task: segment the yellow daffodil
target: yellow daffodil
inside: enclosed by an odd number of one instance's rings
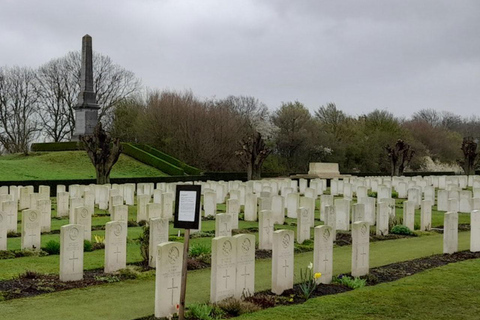
[[[321,277],[321,273],[315,273],[314,275],[314,279],[317,279]]]

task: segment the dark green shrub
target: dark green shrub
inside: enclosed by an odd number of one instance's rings
[[[140,273],[136,268],[131,266],[127,266],[126,268],[122,269],[119,270],[119,272],[120,276],[126,279],[137,279],[140,274]]]
[[[148,267],[150,255],[149,254],[149,226],[144,224],[142,232],[138,238],[136,239],[138,240],[140,244],[140,248],[142,259],[142,264],[144,267]]]
[[[148,153],[171,164],[184,170],[184,172],[190,175],[198,175],[202,173],[200,169],[190,166],[183,162],[179,160],[148,145],[142,144],[132,144],[136,147]]]
[[[392,191],[392,198],[396,198],[394,199],[398,198],[398,192],[394,191]]]
[[[221,309],[227,314],[234,317],[242,315],[242,314],[254,312],[260,310],[260,307],[251,302],[238,299],[233,298],[228,298],[217,303],[217,306]]]
[[[187,313],[186,311],[185,317],[186,319],[195,320],[213,320],[221,318],[223,314],[222,314],[221,310],[220,310],[214,306],[207,304],[191,304],[188,308]]]
[[[390,232],[393,234],[404,235],[413,235],[413,233],[407,226],[401,225],[396,225],[394,226],[393,226]]]
[[[189,249],[189,256],[192,257],[198,257],[201,255],[210,254],[211,252],[211,248],[204,244],[193,244]]]
[[[370,191],[367,193],[368,197],[372,197],[377,198],[377,192],[371,191]]]
[[[51,240],[47,242],[44,248],[41,249],[44,250],[44,251],[51,255],[56,255],[60,253],[60,242],[53,240]]]
[[[334,283],[341,284],[353,289],[357,289],[365,286],[366,284],[366,280],[357,277],[353,278],[348,276],[340,275],[339,276],[332,279],[332,283]]]
[[[72,142],[63,142],[41,143],[35,143],[31,145],[31,150],[36,152],[47,151],[67,151],[84,150],[83,144],[84,143],[80,142],[70,141]]]
[[[93,251],[93,246],[91,241],[85,240],[84,241],[84,252],[89,252]]]
[[[12,259],[16,257],[14,252],[13,252],[9,250],[4,250],[6,251],[0,251],[0,259]]]
[[[161,171],[170,175],[183,175],[185,174],[184,170],[178,167],[171,164],[164,160],[154,156],[138,148],[131,144],[127,143],[123,143],[123,153],[133,158],[142,162],[150,165],[160,170]]]

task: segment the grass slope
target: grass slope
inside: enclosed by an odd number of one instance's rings
[[[68,179],[84,179],[95,178],[95,171],[85,151],[63,151],[61,152],[44,152],[32,153],[27,156],[20,154],[8,155],[0,157],[0,181],[19,180],[45,180]],[[122,154],[112,170],[111,174],[111,178],[137,177],[155,177],[166,176],[166,174],[157,169],[142,163],[128,156]]]

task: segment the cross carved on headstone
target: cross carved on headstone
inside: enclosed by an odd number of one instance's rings
[[[116,261],[118,264],[119,260],[118,262],[119,258],[119,254],[122,252],[119,250],[119,246],[117,244],[116,249],[117,250],[113,253],[116,254],[116,260],[118,261]]]
[[[360,265],[364,266],[365,264],[365,258],[366,254],[365,250],[365,246],[362,246],[362,252],[360,254],[362,257],[362,264]],[[358,250],[357,252],[359,252]]]
[[[222,277],[225,279],[225,289],[229,288],[228,287],[228,278],[230,278],[230,275],[228,275],[228,269],[225,269],[225,276]]]
[[[10,213],[6,215],[10,218],[10,223],[12,223],[12,220],[14,216],[14,213],[10,212]]]
[[[286,258],[285,261],[284,259],[285,263],[283,267],[285,271],[285,277],[287,277],[287,270],[289,267],[287,263],[287,262]]]
[[[75,260],[77,260],[80,258],[76,257],[75,256],[75,251],[73,251],[72,256],[73,257],[68,259],[71,261],[72,261],[72,271],[75,272]]]
[[[178,286],[174,286],[174,278],[172,278],[172,286],[168,288],[167,289],[167,290],[171,290],[171,303],[173,306],[174,293],[174,289],[178,289]]]
[[[244,269],[244,273],[240,275],[244,277],[244,288],[246,288],[246,276],[247,276],[251,275],[248,273],[247,275],[247,267],[245,264]]]
[[[328,259],[327,253],[326,255],[325,253],[325,257],[323,261],[325,264],[325,271],[327,268],[327,264],[329,260]]]

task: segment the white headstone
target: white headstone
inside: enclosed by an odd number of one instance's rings
[[[273,234],[274,228],[272,211],[268,210],[264,210],[259,213],[259,249],[268,250],[272,249]]]
[[[471,220],[470,224],[471,228],[470,239],[470,251],[473,252],[479,252],[480,250],[480,211],[478,210],[473,210],[471,213]]]
[[[216,215],[217,209],[216,211],[217,206],[216,199],[216,193],[214,192],[205,192],[204,195],[203,201],[203,205],[205,217],[214,216]]]
[[[333,195],[321,195],[320,200],[320,219],[321,221],[325,221],[324,212],[325,214],[324,210],[325,206],[333,206],[334,204],[334,199]]]
[[[247,193],[245,197],[244,216],[244,220],[247,221],[256,221],[257,219],[257,197],[255,194],[251,193]]]
[[[111,216],[111,221],[119,221],[128,222],[128,206],[126,205],[117,205],[113,207],[113,212]]]
[[[151,219],[160,218],[162,217],[162,205],[158,203],[147,203],[146,207],[147,215],[147,220]]]
[[[0,211],[0,251],[8,250],[7,249],[7,213],[3,211]]]
[[[231,237],[216,237],[212,239],[211,271],[210,300],[211,303],[215,303],[230,297],[234,297],[236,289],[236,274],[237,260],[236,262],[237,254],[236,250],[237,248],[235,238]]]
[[[226,205],[226,213],[231,214],[232,217],[231,226],[232,229],[238,229],[239,227],[238,222],[240,209],[240,205],[238,200],[236,199],[228,199]]]
[[[443,247],[443,253],[450,254],[454,253],[458,251],[458,213],[454,212],[447,212],[444,216],[444,224]]]
[[[403,206],[404,204],[403,211],[403,224],[407,227],[412,231],[414,231],[415,221],[415,202],[411,201],[404,201]]]
[[[166,242],[156,246],[156,263],[155,298],[155,317],[158,318],[168,317],[177,312],[177,307],[180,302],[180,293],[182,273],[183,257],[183,244],[176,242]]]
[[[310,228],[311,226],[309,213],[307,209],[303,207],[301,207],[296,210],[298,210],[297,215],[297,241],[300,245],[301,244],[306,240],[310,240]]]
[[[104,273],[111,273],[117,271],[126,267],[126,257],[127,253],[126,249],[127,231],[127,223],[119,221],[111,221],[106,223],[105,234],[105,260]]]
[[[255,272],[255,235],[251,234],[239,234],[234,237],[237,248],[236,252],[237,256],[236,277],[236,283],[235,298],[239,299],[243,297],[247,297],[254,294]]]
[[[76,224],[84,226],[84,240],[92,241],[91,240],[91,234],[92,218],[88,209],[87,208],[82,206],[83,207],[76,207],[74,211],[74,217],[73,221],[75,225]]]
[[[61,281],[77,281],[83,279],[83,268],[84,246],[84,241],[83,237],[84,231],[82,225],[68,224],[60,227],[60,272],[59,277]]]
[[[336,229],[339,230],[343,230],[347,231],[350,230],[350,200],[342,199],[336,199],[335,198],[334,203],[336,218]]]
[[[217,214],[215,218],[215,237],[226,236],[231,237],[232,235],[232,214],[228,214],[224,213],[226,214]]]
[[[7,232],[15,232],[16,234],[18,225],[17,223],[18,219],[18,206],[16,201],[5,201],[1,203],[1,211],[5,212],[5,217],[4,224],[6,224]]]
[[[36,210],[27,209],[22,211],[22,223],[21,246],[22,249],[29,249],[40,250],[41,242],[41,218],[39,212]]]
[[[272,292],[278,295],[282,294],[286,290],[293,288],[294,268],[294,232],[291,230],[279,230],[274,232],[272,254]]]
[[[50,232],[51,230],[51,200],[47,199],[49,200],[37,200],[37,209],[40,215],[41,219],[41,232]]]
[[[377,214],[376,219],[377,217],[376,226],[376,234],[379,235],[387,235],[389,230],[389,217],[390,219],[388,204],[387,202],[378,202],[377,205]]]
[[[162,194],[162,207],[163,205],[162,212],[162,217],[171,220],[173,219],[173,210],[174,194],[169,192]]]
[[[165,218],[154,218],[149,220],[149,266],[155,268],[157,248],[158,245],[169,241],[169,220]]]
[[[299,194],[297,193],[292,192],[287,195],[287,217],[292,218],[297,218],[297,210],[299,206]]]
[[[150,200],[151,199],[149,195],[142,194],[137,196],[137,222],[144,221],[148,220],[147,219],[147,211],[146,207]]]
[[[421,206],[421,215],[420,230],[423,231],[427,231],[431,229],[432,213],[432,204],[431,200],[423,200]]]
[[[323,225],[315,227],[314,232],[314,263],[313,267],[314,273],[321,273],[321,277],[319,280],[320,283],[328,284],[331,282],[333,273],[333,235],[331,227]]]
[[[365,222],[354,222],[352,225],[352,270],[351,275],[354,277],[359,277],[368,274],[369,270],[369,224]]]
[[[272,198],[272,212],[275,225],[276,224],[278,224],[283,225],[285,220],[285,214],[284,199],[282,196],[278,195],[274,195]]]

